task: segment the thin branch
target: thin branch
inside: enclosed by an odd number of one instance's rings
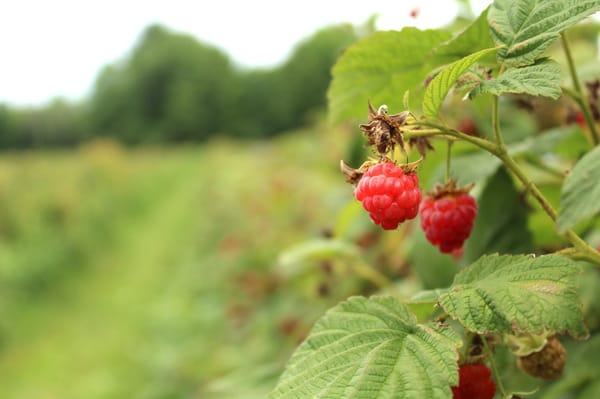
[[[504,145],[500,129],[499,114],[499,100],[498,96],[493,96],[492,105],[492,126],[496,143],[498,146],[503,147]]]
[[[501,394],[501,397],[504,398],[507,396],[495,362],[494,355],[489,345],[485,336],[483,336],[482,339],[483,344],[486,351],[487,352],[491,370],[496,380],[496,384]]]
[[[566,33],[562,31],[561,36],[562,46],[566,57],[571,77],[575,91],[579,96],[580,101],[576,100],[582,111],[592,134],[593,145],[598,145],[600,142],[600,135],[597,130],[595,122],[592,116],[591,111],[583,93],[583,90],[577,72],[568,41],[566,37]]]

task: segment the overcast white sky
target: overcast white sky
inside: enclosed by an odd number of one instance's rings
[[[0,8],[0,101],[16,105],[33,105],[43,103],[56,96],[63,96],[74,100],[86,97],[101,66],[121,58],[130,50],[145,27],[154,22],[159,22],[174,30],[190,33],[199,39],[222,48],[238,64],[249,67],[272,66],[284,60],[294,45],[320,27],[339,22],[363,23],[373,14],[379,14],[377,26],[381,29],[399,29],[406,24],[429,29],[451,21],[459,8],[454,0],[397,0],[328,1],[305,0],[301,1],[267,0],[238,1],[224,0],[172,0],[166,1],[144,0],[51,0],[12,0]],[[474,0],[475,13],[480,12],[490,1]],[[410,15],[412,9],[419,9],[419,16],[414,20]]]

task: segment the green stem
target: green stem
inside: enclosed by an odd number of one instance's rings
[[[504,145],[500,129],[499,112],[499,100],[498,96],[493,96],[492,105],[492,126],[496,143],[499,147],[503,147]]]
[[[557,216],[557,212],[552,206],[539,189],[523,171],[513,158],[508,153],[507,147],[500,140],[500,144],[494,143],[487,140],[465,134],[438,124],[423,121],[422,125],[438,130],[438,136],[448,135],[471,143],[491,153],[501,160],[507,169],[515,175],[515,176],[533,196],[553,222],[556,222]],[[573,230],[566,230],[564,234],[578,251],[580,258],[585,259],[594,263],[600,266],[600,253],[593,248],[582,239]],[[501,140],[501,135],[498,131],[498,136]]]
[[[380,289],[388,287],[392,284],[390,280],[385,276],[365,262],[358,260],[353,266],[355,272],[361,277],[371,282]]]
[[[580,81],[579,81],[574,62],[568,41],[564,30],[561,34],[561,40],[564,52],[568,63],[569,71],[571,75],[573,85],[577,93],[582,93],[582,89]]]
[[[583,93],[582,86],[579,79],[575,65],[570,48],[565,32],[561,32],[561,38],[562,44],[568,64],[569,70],[575,91],[578,95],[577,98],[574,98],[580,107],[583,113],[591,132],[591,137],[594,145],[598,145],[600,142],[600,136],[597,130],[595,122],[592,116],[591,111]]]
[[[565,174],[560,170],[549,165],[545,163],[536,156],[530,155],[526,155],[523,157],[526,162],[535,167],[550,174],[555,177],[560,179],[561,181],[565,178]]]
[[[543,209],[554,222],[557,218],[557,213],[535,184],[533,183],[516,162],[508,153],[504,147],[497,156],[504,164],[518,179],[524,186],[527,191],[530,192],[542,207]]]
[[[452,140],[448,140],[447,143],[446,165],[446,169],[445,180],[447,183],[450,179],[451,175],[451,150],[453,142]]]
[[[448,135],[471,143],[495,155],[499,153],[499,147],[494,143],[484,139],[466,134],[453,129],[448,128],[444,126],[429,122],[425,122],[421,124],[438,130],[438,135]]]
[[[494,355],[489,345],[485,336],[483,336],[482,339],[483,344],[486,351],[487,352],[491,370],[495,378],[497,387],[501,394],[501,397],[504,398],[507,396],[495,362]]]
[[[529,178],[523,171],[513,158],[509,156],[505,148],[502,148],[500,154],[497,154],[498,158],[503,162],[507,169],[511,171],[524,186],[526,190],[530,192],[537,201],[548,216],[556,223],[557,213],[556,211],[534,183]],[[588,244],[572,230],[566,230],[564,234],[579,252],[583,258],[593,262],[598,265],[600,265],[600,253],[593,248]]]

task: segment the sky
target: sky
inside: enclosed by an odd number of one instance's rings
[[[455,0],[333,0],[327,1],[305,0],[301,1],[269,0],[236,1],[226,0],[172,0],[166,1],[144,0],[12,0],[0,10],[0,102],[18,106],[31,106],[42,105],[59,96],[75,101],[86,98],[93,86],[93,82],[103,66],[123,58],[132,49],[144,28],[153,23],[160,23],[175,31],[189,33],[204,42],[217,46],[226,52],[235,63],[243,67],[271,67],[283,62],[297,43],[324,26],[344,22],[361,24],[374,14],[378,14],[377,29],[399,29],[410,24],[422,29],[439,27],[451,21],[460,8]],[[476,14],[484,9],[489,1],[477,0],[472,2]],[[411,11],[417,11],[417,18],[411,17]]]

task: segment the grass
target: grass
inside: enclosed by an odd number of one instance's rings
[[[304,132],[269,143],[233,143],[221,140],[198,148],[124,150],[112,143],[94,143],[75,152],[53,153],[6,154],[0,158],[0,283],[4,287],[0,302],[5,317],[0,325],[0,394],[1,398],[260,398],[270,390],[301,335],[333,300],[316,297],[313,282],[287,287],[272,270],[281,249],[315,235],[331,224],[331,216],[351,195],[335,170],[340,154],[336,148],[325,155],[315,143],[316,133]]]

